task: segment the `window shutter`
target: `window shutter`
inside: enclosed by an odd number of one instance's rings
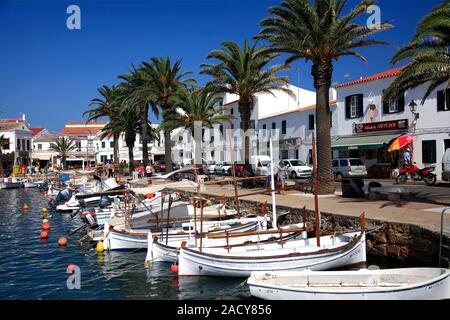
[[[405,98],[403,93],[401,96],[397,98],[397,106],[398,112],[404,112],[405,104]]]
[[[346,96],[348,97],[345,97],[345,109],[346,119],[350,119],[351,118],[350,113],[350,96]]]
[[[385,114],[389,114],[389,103],[387,101],[383,101],[383,113]],[[385,91],[386,90],[383,90],[383,96]]]
[[[358,117],[363,117],[364,112],[363,109],[363,94],[359,94],[357,95],[358,97]]]
[[[445,100],[444,91],[442,90],[438,91],[437,92],[437,111],[444,111],[445,109]]]
[[[446,89],[445,102],[446,100],[446,108],[444,105],[444,110],[448,111],[449,109],[450,111],[450,89]]]

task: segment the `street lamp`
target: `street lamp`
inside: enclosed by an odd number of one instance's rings
[[[409,106],[410,110],[415,116],[419,114],[416,112],[417,110],[417,105],[413,99],[412,99],[408,106]]]

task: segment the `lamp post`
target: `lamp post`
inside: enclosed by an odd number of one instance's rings
[[[408,105],[412,114],[414,115],[413,126],[413,137],[414,139],[416,129],[417,119],[419,118],[419,114],[417,111],[417,102],[416,104],[413,98],[410,103]],[[410,146],[412,147],[411,154],[411,160],[412,162],[413,154],[413,145]]]

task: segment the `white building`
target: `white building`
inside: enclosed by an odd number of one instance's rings
[[[369,175],[389,178],[392,169],[396,168],[401,164],[402,152],[387,153],[388,143],[394,138],[406,132],[412,133],[414,137],[412,160],[420,167],[432,164],[436,165],[436,172],[439,179],[441,175],[441,162],[444,151],[450,147],[450,88],[445,95],[441,87],[434,90],[421,106],[421,101],[428,86],[423,86],[407,91],[404,96],[399,98],[393,103],[383,105],[382,100],[383,92],[401,71],[401,68],[395,68],[384,72],[343,84],[337,86],[337,118],[338,136],[333,143],[334,156],[343,156],[359,157],[364,160],[369,168]],[[416,116],[412,113],[409,106],[413,100],[417,106]]]
[[[31,162],[32,156],[32,132],[29,125],[26,120],[24,114],[22,119],[0,119],[0,136],[3,136],[4,140],[1,150],[1,163],[4,169],[9,170],[12,172],[14,167],[20,167],[24,165],[28,166]]]

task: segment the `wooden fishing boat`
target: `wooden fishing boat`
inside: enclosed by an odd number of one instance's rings
[[[306,238],[306,229],[303,223],[283,226],[280,230],[259,230],[242,232],[235,230],[225,233],[212,233],[206,234],[202,241],[202,247],[221,247],[230,248],[233,246],[240,246],[252,243],[263,243],[281,241],[285,241],[301,237]],[[149,231],[148,238],[148,247],[147,251],[146,262],[151,261],[174,262],[178,261],[178,250],[183,245],[190,247],[196,247],[200,240],[188,239],[187,243],[183,244],[186,240],[174,240],[170,238],[166,239],[164,234],[160,237],[156,237]]]
[[[310,269],[315,270],[325,270],[348,266],[366,265],[365,231],[357,232],[345,233],[341,235],[324,236],[320,237],[321,247],[316,246],[317,238],[310,238],[303,240],[293,240],[277,243],[255,244],[233,247],[229,250],[225,248],[193,248],[181,247],[179,255],[179,276],[186,276],[196,275],[238,277],[248,277],[253,271],[273,271]]]
[[[142,227],[138,229],[134,228],[127,228],[125,224],[112,224],[108,221],[104,226],[104,239],[105,249],[112,250],[120,250],[147,249],[148,243],[148,236],[149,230],[153,235],[160,236],[163,240],[168,232],[168,238],[172,241],[181,241],[193,238],[194,234],[194,221],[182,222],[180,227],[172,225],[169,229],[159,227],[154,224],[150,225],[145,228]],[[203,223],[205,233],[215,233],[227,231],[230,232],[238,232],[258,229],[266,225],[266,217],[257,217],[255,218],[249,218],[235,219],[216,221],[208,221]],[[176,205],[170,209],[176,214]],[[197,223],[197,234],[200,229],[199,223]]]
[[[450,269],[436,268],[400,268],[396,269],[369,270],[363,269],[356,271],[314,271],[308,270],[297,272],[253,272],[247,281],[252,295],[261,299],[278,300],[407,300],[434,300],[450,298]]]

